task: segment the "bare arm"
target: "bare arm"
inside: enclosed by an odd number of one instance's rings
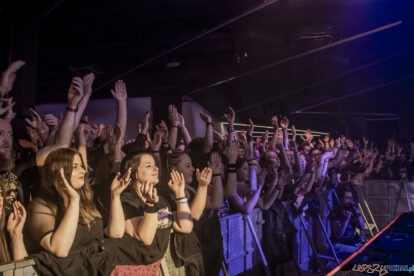
[[[227,181],[226,186],[224,190],[224,197],[227,198],[232,197],[236,192],[237,175],[236,172],[235,168],[233,169],[229,169],[228,167],[227,176]],[[228,145],[227,150],[227,155],[229,164],[234,165],[236,164],[238,149],[238,143],[234,141]]]
[[[80,198],[79,194],[75,191],[65,178],[64,174],[63,169],[60,170],[60,176],[66,188],[68,205],[62,220],[59,225],[54,232],[48,234],[41,239],[40,245],[47,251],[59,257],[66,257],[71,249],[75,236],[78,224],[79,214],[79,202]]]
[[[223,189],[222,180],[221,176],[220,171],[222,164],[220,155],[216,152],[214,152],[210,154],[210,164],[209,164],[212,170],[212,174],[211,187],[207,188],[210,189],[211,193],[208,193],[207,198],[206,204],[206,208],[209,210],[213,210],[221,208],[221,207],[223,203]]]
[[[198,184],[198,186],[197,191],[192,203],[190,205],[190,209],[192,218],[195,220],[199,220],[203,212],[206,205],[207,195],[207,188],[209,184],[211,181],[212,174],[212,170],[207,167],[203,169],[201,173],[197,168],[196,172],[196,176]]]
[[[114,238],[122,238],[125,232],[125,219],[121,201],[120,194],[123,192],[130,182],[131,167],[129,168],[122,178],[119,172],[113,180],[110,187],[111,193],[111,200],[109,222],[107,228],[105,229],[108,236]]]
[[[7,229],[9,233],[10,239],[10,246],[12,254],[12,259],[15,261],[20,260],[28,256],[24,243],[22,230],[26,219],[26,212],[23,206],[20,202],[16,201],[13,204],[13,212],[9,216],[7,224]],[[0,196],[1,204],[3,204],[3,199],[1,195]],[[4,206],[0,206],[2,208]]]
[[[115,83],[115,87],[114,88],[111,92],[112,96],[116,99],[117,103],[117,115],[115,125],[118,124],[122,130],[121,134],[125,135],[126,131],[127,117],[127,103],[126,105],[127,97],[127,92],[125,83],[121,80],[120,80]],[[124,137],[122,137],[123,141]]]
[[[177,113],[179,120],[179,126],[181,130],[181,133],[183,137],[185,145],[188,145],[192,140],[191,136],[188,131],[185,125],[185,123],[184,116],[178,113]]]
[[[191,216],[191,211],[186,198],[185,197],[185,183],[184,176],[181,172],[181,174],[174,170],[170,173],[171,178],[168,184],[170,188],[174,193],[176,199],[182,199],[177,202],[177,211],[173,223],[173,227],[175,231],[182,233],[190,233],[193,228],[193,222]]]
[[[177,142],[178,129],[179,123],[179,119],[177,110],[175,106],[173,105],[169,105],[168,110],[169,108],[169,118],[171,125],[168,140],[169,145],[172,150],[175,150]]]

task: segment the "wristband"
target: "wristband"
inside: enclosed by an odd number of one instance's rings
[[[212,122],[206,122],[206,126],[212,125]]]
[[[253,141],[253,137],[249,135],[247,135],[246,138],[247,138],[247,142],[252,142]]]
[[[177,200],[176,203],[179,204],[188,204],[188,202],[186,198],[185,199]]]
[[[171,128],[178,128],[178,126],[176,125],[172,125]]]
[[[235,168],[233,169],[229,168],[231,169],[227,169],[227,173],[236,173],[236,169]]]
[[[158,203],[154,203],[149,201],[147,202],[146,203],[144,208],[144,212],[149,213],[154,213],[158,212],[159,208],[159,207]],[[147,203],[153,204],[153,206],[149,206]]]
[[[186,196],[185,196],[175,199],[176,202],[180,200],[186,199]]]
[[[220,173],[215,173],[217,174],[213,174],[212,177],[222,176],[221,175]]]
[[[229,164],[228,163],[227,168],[230,169],[234,168],[235,169],[236,168],[236,164]]]
[[[159,153],[161,151],[157,150],[156,151],[152,151],[152,153]]]
[[[77,112],[78,110],[78,106],[75,107],[77,108],[72,108],[68,106],[66,107],[66,111],[73,112]]]
[[[234,127],[229,127],[227,128],[228,132],[234,132],[235,131]]]

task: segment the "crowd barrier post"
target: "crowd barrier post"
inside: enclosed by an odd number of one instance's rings
[[[260,257],[260,259],[265,270],[267,276],[271,276],[271,273],[265,256],[263,251],[259,240],[255,229],[251,220],[250,215],[245,215],[244,217],[247,222],[247,223],[255,241],[257,247],[259,251]]]

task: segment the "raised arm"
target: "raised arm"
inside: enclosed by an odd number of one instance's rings
[[[60,171],[60,177],[62,182],[66,189],[66,195],[63,195],[67,206],[63,218],[60,223],[54,231],[46,235],[41,239],[40,244],[45,250],[59,257],[66,257],[71,249],[75,236],[78,224],[79,216],[79,205],[80,197],[77,191],[73,189],[67,180],[64,174],[64,170],[62,168]]]
[[[271,122],[274,132],[270,143],[270,147],[269,148],[274,151],[276,151],[276,145],[279,134],[279,133],[278,116],[273,116],[271,120]]]
[[[177,108],[173,105],[169,105],[168,109],[169,113],[169,119],[171,124],[168,141],[169,145],[172,150],[175,150],[177,142],[178,130],[179,125],[180,123],[178,115]]]
[[[143,242],[146,245],[151,245],[153,242],[156,233],[158,221],[158,206],[159,198],[157,193],[157,189],[151,184],[146,180],[140,187],[140,194],[144,197],[145,201],[144,214],[142,217],[136,217],[126,220],[125,225],[125,232],[132,237]]]
[[[218,152],[214,152],[210,154],[210,158],[209,165],[212,170],[212,177],[211,184],[208,188],[208,192],[206,204],[206,208],[210,210],[215,210],[221,208],[223,203],[223,188],[221,175],[220,171],[222,166],[221,158]]]
[[[177,205],[177,209],[173,223],[173,227],[175,231],[182,233],[190,233],[193,228],[193,223],[190,208],[188,204],[187,198],[185,196],[185,184],[184,175],[174,170],[172,170],[170,174],[171,179],[168,183],[169,188],[172,190],[175,196]]]
[[[228,114],[224,114],[224,116],[228,123],[227,127],[228,133],[227,143],[229,146],[229,143],[233,142],[235,138],[235,132],[234,125],[235,117],[235,113],[234,109],[230,106],[229,107],[229,112]]]
[[[67,94],[68,98],[68,103],[66,111],[64,115],[60,126],[56,134],[55,144],[47,146],[38,151],[36,155],[36,162],[38,166],[43,166],[45,160],[49,152],[57,148],[64,147],[69,147],[72,140],[72,137],[77,120],[82,116],[82,113],[78,112],[78,105],[83,96],[83,83],[81,78],[75,77],[72,81]]]
[[[24,243],[23,236],[23,228],[26,218],[26,211],[22,204],[18,200],[13,203],[13,212],[9,216],[7,224],[7,230],[9,234],[10,238],[10,246],[12,254],[12,259],[15,261],[20,260],[28,256]],[[2,196],[0,195],[1,202],[3,202]],[[1,207],[3,210],[3,206],[0,206]]]
[[[238,151],[238,142],[234,141],[228,145],[227,148],[228,167],[227,170],[227,182],[226,186],[224,190],[224,196],[225,198],[229,198],[235,195],[236,193],[237,176],[236,169],[236,163]]]
[[[115,84],[114,88],[111,92],[112,96],[116,99],[117,103],[117,116],[116,120],[115,125],[118,124],[121,128],[123,134],[124,136],[126,132],[127,118],[127,92],[125,83],[121,80],[118,80]],[[124,137],[122,137],[123,141]]]
[[[120,197],[120,195],[125,189],[129,184],[131,180],[130,177],[131,171],[130,167],[125,174],[121,177],[120,173],[117,173],[111,184],[110,191],[111,189],[111,203],[109,221],[108,225],[105,231],[108,236],[114,238],[122,238],[124,234],[125,230],[125,219]]]
[[[187,129],[185,125],[185,121],[184,116],[178,113],[177,114],[179,119],[179,123],[178,125],[181,130],[181,133],[183,137],[185,145],[188,145],[192,140],[191,136]]]
[[[213,145],[214,140],[213,139],[213,130],[212,121],[210,116],[200,111],[200,116],[202,120],[206,123],[206,131],[203,146],[203,152],[206,153],[210,152]]]
[[[1,74],[0,81],[0,96],[3,97],[12,90],[14,82],[16,77],[16,73],[20,68],[26,64],[24,61],[17,60],[10,64],[10,66]]]
[[[203,212],[206,205],[207,195],[207,189],[209,184],[210,184],[212,176],[212,171],[210,168],[206,167],[200,173],[199,169],[196,169],[196,176],[198,184],[198,186],[196,194],[190,206],[191,215],[194,220],[199,220]]]

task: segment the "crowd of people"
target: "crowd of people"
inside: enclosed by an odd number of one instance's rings
[[[67,107],[60,119],[52,114],[40,114],[30,109],[31,118],[26,118],[28,139],[14,140],[10,122],[15,118],[13,97],[6,97],[12,90],[17,72],[25,63],[17,60],[2,73],[0,81],[1,102],[0,111],[0,220],[2,228],[0,240],[0,262],[30,258],[36,262],[36,270],[42,275],[169,275],[218,275],[223,257],[222,240],[219,220],[222,215],[239,212],[248,215],[255,208],[262,208],[265,221],[262,247],[274,273],[278,265],[293,255],[291,243],[295,241],[295,225],[286,221],[305,209],[308,199],[319,200],[319,196],[336,190],[338,197],[332,203],[325,217],[329,221],[331,239],[339,257],[343,259],[364,242],[364,224],[356,204],[355,186],[363,185],[363,179],[413,179],[414,143],[402,146],[390,139],[383,155],[366,137],[361,142],[344,137],[315,139],[309,129],[304,136],[297,137],[295,128],[286,117],[273,116],[270,121],[274,133],[253,139],[254,123],[250,120],[248,129],[237,136],[234,128],[235,112],[230,106],[225,116],[227,123],[227,134],[217,132],[209,115],[199,112],[206,129],[204,137],[191,137],[186,127],[185,120],[174,105],[170,105],[168,123],[162,121],[151,127],[149,112],[142,119],[135,139],[125,141],[127,118],[127,90],[124,81],[117,81],[110,92],[117,103],[117,112],[114,126],[90,122],[83,114],[91,95],[95,75],[91,73],[81,77],[74,77],[67,92]]]

